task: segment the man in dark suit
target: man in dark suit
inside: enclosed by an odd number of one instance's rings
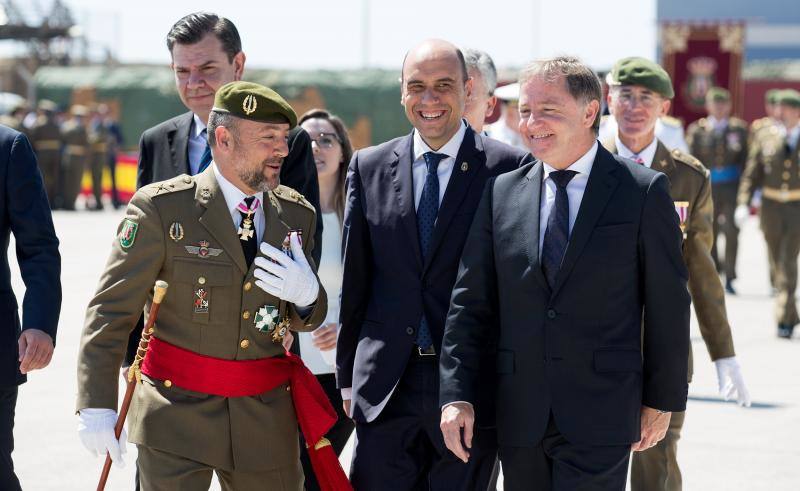
[[[0,269],[0,377],[0,489],[12,491],[21,489],[13,468],[11,455],[14,445],[13,432],[15,408],[19,385],[25,382],[27,373],[48,366],[53,353],[61,302],[59,242],[55,234],[50,210],[43,182],[32,147],[24,135],[5,126],[0,126],[0,245],[2,265]],[[14,236],[18,263],[26,289],[23,305],[22,325],[17,311],[18,305],[12,289],[7,251],[11,232]]]
[[[439,428],[438,363],[445,317],[464,241],[486,179],[519,167],[531,158],[525,153],[475,133],[462,118],[465,100],[471,89],[462,53],[447,41],[429,40],[408,52],[402,71],[402,104],[415,130],[409,135],[355,153],[347,176],[347,200],[344,224],[344,268],[337,359],[337,384],[343,391],[345,410],[355,420],[357,437],[350,477],[356,489],[408,490],[413,489],[485,489],[497,451],[492,427],[479,433],[475,459],[468,464],[461,463],[445,448]]]
[[[506,489],[624,490],[630,451],[650,448],[666,434],[671,411],[683,411],[686,405],[689,329],[687,274],[681,255],[681,233],[666,176],[625,159],[615,157],[596,142],[601,96],[600,82],[591,69],[574,58],[564,57],[533,63],[521,74],[520,131],[538,161],[488,182],[467,239],[445,329],[441,365],[442,430],[448,447],[464,461],[470,460],[474,415],[480,419],[480,407],[472,404],[488,391],[496,397],[498,441]],[[481,383],[479,375],[488,371],[496,371],[494,384]],[[495,365],[486,365],[487,350],[497,351]]]

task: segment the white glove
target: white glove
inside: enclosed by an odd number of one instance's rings
[[[84,446],[95,456],[110,454],[113,463],[119,467],[124,467],[125,464],[122,455],[126,453],[126,444],[127,436],[124,428],[118,441],[115,437],[114,429],[117,419],[117,414],[114,410],[105,408],[86,408],[79,411],[78,434]]]
[[[748,390],[744,382],[740,366],[735,356],[719,359],[714,362],[717,370],[719,394],[723,396],[726,401],[736,399],[738,405],[745,407],[750,407],[751,403],[751,398]]]
[[[737,228],[742,228],[748,218],[749,218],[750,212],[749,206],[745,205],[738,205],[735,210],[734,215],[734,222]]]
[[[290,238],[290,246],[294,260],[282,251],[262,241],[260,248],[262,253],[276,262],[273,262],[264,257],[256,257],[255,261],[256,268],[253,275],[257,278],[256,285],[266,292],[288,302],[292,303],[297,307],[308,307],[316,301],[319,291],[319,283],[303,252],[297,232],[292,232]]]

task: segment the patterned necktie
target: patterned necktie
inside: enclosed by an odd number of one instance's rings
[[[447,157],[447,155],[430,152],[426,152],[423,156],[427,167],[427,172],[417,212],[417,220],[420,243],[423,260],[428,257],[439,206],[439,194],[438,165],[441,160]],[[430,348],[433,342],[428,324],[423,313],[415,344],[424,350]]]
[[[206,141],[206,145],[203,153],[201,156],[200,163],[198,169],[198,174],[204,171],[210,164],[212,160],[212,156],[211,152],[210,147],[207,141],[207,131],[208,130],[204,129],[201,134]]]
[[[257,197],[251,196],[244,199],[237,207],[241,217],[241,222],[238,231],[239,238],[248,267],[252,264],[257,254],[258,247],[253,220],[253,216],[260,203]]]
[[[554,204],[549,215],[542,246],[542,268],[548,283],[551,288],[555,286],[556,277],[562,262],[569,238],[569,201],[566,188],[571,179],[578,173],[568,170],[552,171],[549,176],[557,186]]]

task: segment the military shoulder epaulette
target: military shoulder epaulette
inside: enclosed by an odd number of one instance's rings
[[[680,120],[674,117],[670,116],[663,116],[659,119],[661,119],[662,123],[668,126],[677,127],[679,128],[683,126]]]
[[[739,118],[732,117],[729,119],[729,123],[731,127],[742,128],[747,128],[747,122]]]
[[[291,202],[300,204],[312,210],[315,210],[313,206],[306,199],[303,195],[294,189],[283,185],[278,185],[272,192],[275,196],[283,200]]]
[[[679,162],[691,168],[699,173],[705,177],[709,174],[708,170],[697,158],[678,149],[672,149],[671,154],[672,158],[677,162]]]
[[[142,188],[142,191],[151,196],[156,196],[163,195],[179,191],[190,189],[194,188],[194,179],[188,175],[184,174],[179,176],[163,181],[150,184]]]

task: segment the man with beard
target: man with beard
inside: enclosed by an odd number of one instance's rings
[[[296,124],[295,112],[277,93],[255,83],[233,82],[218,89],[207,127],[213,160],[206,170],[195,176],[185,175],[141,188],[130,203],[96,293],[88,308],[78,362],[80,437],[89,450],[120,462],[125,438],[115,439],[113,427],[116,419],[118,373],[129,334],[139,318],[152,286],[157,279],[170,283],[142,368],[142,380],[137,387],[130,412],[130,440],[137,445],[142,490],[207,489],[215,471],[224,490],[303,489],[297,429],[305,405],[292,397],[305,387],[283,377],[263,382],[287,371],[282,329],[311,331],[324,319],[328,305],[311,256],[316,217],[313,207],[296,191],[278,184],[282,163],[288,153],[287,134]]]

